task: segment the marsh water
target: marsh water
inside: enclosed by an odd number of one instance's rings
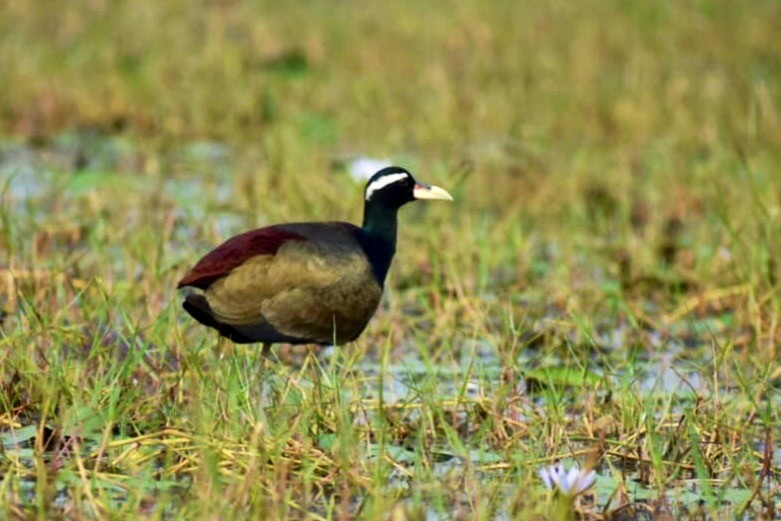
[[[511,412],[514,423],[533,422],[546,400],[562,400],[564,413],[582,417],[586,412],[568,401],[568,389],[589,389],[595,400],[609,400],[616,389],[650,402],[671,402],[658,426],[669,431],[670,418],[682,418],[704,402],[765,400],[767,409],[781,409],[781,394],[777,391],[758,398],[746,395],[733,379],[727,385],[718,377],[719,347],[730,343],[747,333],[735,326],[734,310],[725,309],[685,316],[659,330],[609,318],[591,317],[594,329],[587,335],[576,328],[558,328],[561,320],[571,320],[537,293],[511,295],[511,301],[534,310],[519,336],[517,349],[512,352],[512,367],[520,368]],[[225,144],[206,141],[170,147],[156,166],[132,140],[86,132],[62,135],[44,143],[9,141],[0,144],[0,198],[5,219],[13,219],[15,233],[30,234],[57,223],[76,228],[101,224],[67,221],[80,211],[67,205],[89,205],[90,198],[106,192],[117,198],[129,193],[165,198],[181,219],[197,222],[209,221],[216,236],[227,237],[247,227],[247,216],[230,208],[237,184],[231,182],[231,151]],[[370,425],[378,421],[378,403],[395,410],[395,422],[416,424],[422,403],[435,399],[456,404],[448,409],[458,432],[468,439],[483,401],[492,399],[493,385],[506,376],[507,356],[492,340],[464,336],[453,341],[460,354],[460,367],[441,367],[422,356],[417,347],[396,346],[393,360],[384,360],[377,351],[351,363],[362,385],[343,392],[345,400],[364,405],[356,408],[354,423]],[[706,496],[696,472],[685,467],[676,481],[666,484],[663,498],[639,467],[636,457],[617,443],[598,467],[596,484],[584,500],[596,504],[595,512],[612,512],[612,519],[653,519],[649,505],[666,504],[674,518],[698,518],[706,501],[716,501],[725,518],[753,519],[760,514],[781,516],[781,429],[767,436],[756,434],[754,452],[771,457],[760,489],[775,502],[776,514],[768,513],[757,492],[728,472],[712,471]],[[433,473],[445,481],[457,479],[466,469],[486,477],[509,472],[518,466],[504,454],[490,449],[459,452],[444,447],[434,450]],[[12,462],[32,466],[39,424],[0,425],[0,469]],[[126,476],[119,485],[103,484],[105,492],[121,503],[128,487],[176,490],[186,496],[193,478],[172,476],[151,481],[146,477]],[[417,463],[413,450],[403,442],[393,441],[381,449],[400,467],[387,482],[388,493],[404,497],[413,479],[402,470]],[[586,366],[567,366],[558,350],[541,349],[539,339],[553,337],[564,351],[584,349]],[[85,438],[79,449],[60,447],[51,459],[71,457],[70,450],[93,451],[100,438]],[[328,348],[318,354],[323,365],[345,363],[337,347]],[[18,327],[23,306],[8,310],[3,327],[6,332]],[[28,479],[19,494],[20,501],[35,501],[36,479]],[[79,479],[73,474],[59,474],[64,483],[54,503],[68,503],[67,481]],[[133,269],[117,251],[113,265],[119,278]],[[117,357],[146,347],[141,343],[127,344],[117,341]],[[426,513],[427,519],[445,519],[452,515],[439,504]],[[63,246],[76,256],[85,245],[65,237]],[[172,241],[183,244],[190,240],[184,227],[173,232]],[[550,462],[530,459],[519,450],[518,458],[536,469]],[[594,440],[574,441],[570,447],[573,454],[594,444]],[[290,371],[304,363],[304,355],[293,355]],[[175,306],[176,292],[169,287],[163,298]],[[269,389],[257,389],[259,399],[271,401]],[[63,356],[89,357],[83,347]],[[621,508],[616,493],[620,489],[629,494]],[[179,361],[174,357],[163,361],[175,372]],[[511,479],[505,480],[508,498],[515,493]],[[106,331],[106,343],[123,336]],[[80,276],[107,276],[90,272],[87,265]],[[350,177],[338,169],[323,174]],[[24,267],[46,269],[46,259],[39,259],[40,265]],[[631,366],[611,362],[632,358]],[[171,174],[162,176],[144,173],[162,170]],[[511,513],[498,513],[497,518],[511,518]],[[315,386],[305,375],[301,381]]]

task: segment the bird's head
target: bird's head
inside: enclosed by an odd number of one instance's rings
[[[370,178],[365,189],[365,200],[367,205],[371,204],[388,208],[396,209],[411,201],[418,200],[442,200],[453,201],[452,195],[440,187],[427,185],[416,181],[410,172],[400,167],[392,166],[381,169]]]

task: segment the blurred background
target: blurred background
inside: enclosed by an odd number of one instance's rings
[[[13,201],[6,201],[5,264],[28,268],[46,265],[85,276],[124,277],[144,272],[166,288],[146,289],[146,302],[164,301],[176,275],[205,248],[239,230],[285,219],[361,219],[361,186],[345,173],[354,157],[387,158],[456,193],[456,205],[405,210],[395,285],[417,284],[416,277],[443,275],[471,296],[513,293],[532,285],[563,305],[581,305],[572,290],[579,288],[591,299],[613,298],[611,283],[671,278],[676,288],[758,284],[752,291],[771,289],[777,276],[781,137],[781,8],[776,1],[574,2],[354,2],[108,1],[4,2],[0,19],[0,172]]]
[[[174,511],[222,520],[227,508],[278,508],[278,512],[367,511],[401,520],[411,497],[412,509],[486,514],[507,498],[526,516],[543,504],[536,467],[591,449],[597,443],[599,509],[616,497],[659,498],[675,487],[691,505],[778,505],[778,390],[781,335],[781,3],[776,0],[376,1],[2,0],[0,4],[0,403],[0,471],[15,515],[74,511],[142,513]],[[275,222],[336,219],[361,222],[363,184],[354,161],[363,159],[394,162],[455,195],[453,204],[410,205],[401,212],[398,250],[380,309],[364,335],[330,365],[275,365],[264,374],[252,349],[213,353],[217,337],[182,313],[175,283],[200,256],[230,235]],[[84,465],[67,450],[40,451],[52,438],[56,447],[86,447]],[[691,485],[695,477],[705,484],[701,496]]]

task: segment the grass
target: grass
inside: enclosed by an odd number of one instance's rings
[[[597,468],[597,484],[577,505],[586,518],[699,518],[772,518],[781,500],[780,386],[781,124],[781,10],[771,1],[485,3],[477,1],[391,4],[319,1],[292,5],[94,0],[90,2],[10,2],[0,6],[0,283],[7,313],[0,339],[0,510],[5,518],[328,519],[548,518],[553,505],[535,472],[559,459]],[[182,313],[174,283],[201,254],[233,233],[277,221],[315,219],[360,220],[360,187],[337,165],[352,154],[388,156],[456,195],[453,205],[422,204],[403,210],[398,252],[380,311],[358,342],[317,353],[278,347],[278,360],[261,360],[252,347],[228,345]]]

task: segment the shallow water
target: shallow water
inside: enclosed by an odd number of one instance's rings
[[[557,324],[568,318],[546,303],[544,295],[518,293],[512,297],[515,304],[548,310],[526,327],[526,347],[519,351],[514,362],[525,375],[519,380],[517,393],[525,399],[513,413],[515,421],[526,422],[536,414],[535,407],[550,398],[545,389],[553,387],[566,398],[568,388],[630,389],[643,399],[676,399],[670,412],[681,415],[698,400],[745,400],[739,389],[714,383],[714,373],[701,371],[712,364],[710,350],[701,347],[725,344],[736,334],[733,317],[725,311],[669,323],[664,331],[641,329],[605,320],[598,322],[592,338],[586,338],[577,329],[559,330]],[[41,148],[11,141],[0,144],[0,184],[5,204],[17,210],[24,209],[32,224],[48,216],[47,201],[60,197],[77,198],[109,186],[142,193],[152,191],[139,171],[141,153],[129,141],[86,134],[63,135]],[[469,408],[490,395],[507,362],[498,355],[499,347],[487,340],[466,340],[453,348],[463,354],[459,365],[436,365],[421,358],[415,346],[397,346],[405,355],[402,360],[384,365],[370,355],[353,369],[361,374],[358,393],[344,392],[347,401],[395,407],[401,420],[413,425],[420,421],[421,404],[435,397],[447,397],[457,403],[451,412],[454,425],[462,432],[471,432]],[[204,204],[204,184],[217,188],[207,194],[211,205],[228,206],[234,194],[230,179],[230,150],[220,143],[200,142],[169,152],[175,174],[163,181],[162,190],[187,220],[201,221],[208,218],[219,236],[227,237],[245,225],[244,217],[228,211],[212,212]],[[433,451],[437,456],[432,472],[441,480],[464,472],[465,465],[489,468],[504,461],[500,454],[485,450],[458,456],[446,450]],[[31,469],[35,424],[12,429],[0,429],[3,450],[0,458]],[[665,496],[675,516],[693,515],[704,497],[698,480],[691,478],[668,484]],[[153,479],[128,475],[121,485],[105,482],[105,493],[120,503],[131,486],[153,493],[160,487],[186,490],[190,478]],[[565,362],[555,352],[543,351],[533,342],[543,334],[557,338],[562,346],[584,346],[596,355],[584,360],[588,370],[560,371]],[[718,484],[718,499],[725,516],[732,517],[752,493],[735,482]],[[657,489],[640,484],[637,470],[629,463],[620,477],[634,503],[658,500]],[[607,465],[602,466],[593,491],[598,509],[605,508],[620,484]],[[765,487],[778,489],[781,472],[781,436],[774,435],[767,449],[762,441],[756,444],[757,453],[771,453],[775,475],[767,479]],[[605,359],[616,361],[636,342],[643,345],[633,366],[609,372],[602,363]],[[390,443],[383,451],[402,468],[416,465],[410,448]],[[388,491],[403,494],[412,486],[410,478],[398,469],[387,483]],[[368,407],[355,413],[355,425],[372,425],[380,407]],[[35,479],[20,480],[22,501],[35,502]],[[65,488],[77,476],[61,475],[60,491],[54,498],[55,504],[69,502]],[[781,409],[781,392],[767,396],[772,408]],[[426,519],[445,519],[448,513],[431,508]],[[271,386],[258,391],[260,399],[271,404]],[[320,354],[325,363],[339,352],[333,347]],[[753,504],[741,519],[752,519],[759,505]],[[85,440],[84,455],[95,448],[96,441]],[[121,251],[116,248],[116,266],[123,269]],[[481,470],[487,477],[507,470]],[[509,514],[500,512],[496,518],[509,519]],[[614,457],[614,468],[625,463]],[[781,503],[781,491],[774,496]],[[515,492],[508,486],[507,496]]]

